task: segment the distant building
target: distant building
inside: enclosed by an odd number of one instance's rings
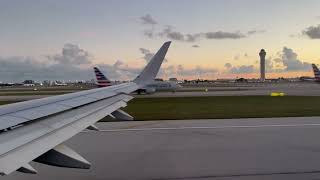
[[[169,81],[177,82],[179,80],[176,78],[169,78]]]
[[[161,78],[155,78],[154,81],[165,81]]]
[[[26,80],[23,82],[23,86],[35,86],[35,82],[32,80]]]
[[[266,51],[263,49],[262,48],[259,54],[260,58],[260,79],[263,83],[265,80],[265,63]]]
[[[51,85],[51,81],[49,80],[45,80],[41,83],[45,86],[50,86]]]
[[[246,83],[248,82],[248,80],[244,78],[239,78],[235,80],[235,82]]]

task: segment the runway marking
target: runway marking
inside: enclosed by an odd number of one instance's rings
[[[320,126],[320,124],[286,124],[280,125],[282,124],[277,124],[275,125],[248,125],[230,126],[195,126],[187,127],[189,126],[177,127],[163,127],[137,128],[132,128],[124,129],[126,128],[120,129],[109,129],[99,130],[99,132],[113,132],[132,131],[144,131],[163,130],[179,130],[198,129],[223,129],[242,128],[258,128],[277,127],[299,127],[316,126]],[[91,131],[82,131],[85,132],[93,132]]]
[[[265,176],[284,175],[294,175],[313,174],[319,174],[320,172],[319,170],[313,170],[309,171],[297,171],[279,172],[268,172],[262,173],[264,172],[259,173],[235,174],[215,175],[200,176],[190,177],[185,177],[159,178],[155,178],[151,180],[177,180],[190,179],[188,180],[195,179],[210,179],[214,178],[214,179],[219,178],[223,178],[242,177],[258,177]]]

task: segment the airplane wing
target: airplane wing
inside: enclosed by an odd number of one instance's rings
[[[36,173],[36,170],[28,163],[32,161],[61,167],[90,169],[90,163],[74,151],[62,143],[85,129],[97,130],[94,124],[101,119],[109,115],[117,119],[124,120],[133,120],[131,116],[119,108],[125,107],[128,101],[133,98],[128,94],[138,89],[142,85],[140,80],[143,79],[143,84],[147,83],[155,78],[166,54],[171,42],[165,42],[135,81],[122,84],[63,95],[28,101],[6,105],[0,107],[0,175],[7,175],[15,171],[27,173]]]

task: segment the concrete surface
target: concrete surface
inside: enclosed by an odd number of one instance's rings
[[[58,180],[78,180],[139,179],[172,180],[191,179],[221,179],[225,180],[238,179],[320,179],[320,145],[319,141],[320,133],[320,117],[306,117],[302,118],[231,119],[219,120],[195,120],[132,122],[122,122],[102,123],[98,125],[102,132],[82,132],[70,140],[66,144],[75,149],[92,163],[92,169],[88,170],[66,169],[31,163],[39,171],[39,175],[28,175],[17,173],[1,178],[7,180]]]

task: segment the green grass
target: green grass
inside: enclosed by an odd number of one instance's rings
[[[0,101],[0,106],[3,105],[9,104],[17,102],[20,102],[18,101]]]
[[[247,91],[250,89],[239,88],[235,88],[231,89],[229,88],[223,89],[219,89],[215,88],[217,89],[207,88],[187,88],[183,89],[178,89],[177,92],[207,92],[205,91],[210,92],[226,91]]]
[[[26,96],[43,95],[58,95],[70,93],[75,92],[77,91],[50,91],[52,92],[44,91],[32,91],[28,92],[28,91],[26,92],[12,92],[8,93],[4,92],[0,92],[0,96]]]
[[[49,92],[43,91],[45,92],[39,91],[31,91],[29,92],[20,92],[4,93],[0,92],[0,96],[26,96],[30,95],[28,96],[39,95],[60,95],[70,93],[72,92]]]
[[[177,119],[175,120],[184,119],[204,119],[208,118],[212,119],[221,118],[241,118],[264,117],[285,117],[308,116],[320,116],[320,97],[296,96],[273,97],[267,96],[219,96],[215,97],[181,97],[159,98],[136,98],[129,102],[127,107],[124,110],[136,118],[136,120],[170,120]],[[11,101],[0,101],[0,105],[11,103],[14,103]],[[111,119],[106,118],[101,121],[106,121]]]
[[[262,117],[283,117],[306,116],[320,116],[320,97],[290,96],[281,97],[259,96],[227,96],[223,97],[191,97],[183,98],[185,97],[162,98],[137,98],[129,102],[128,106],[125,109],[128,113],[134,116],[136,120],[180,119],[191,119],[214,118],[239,118]]]

